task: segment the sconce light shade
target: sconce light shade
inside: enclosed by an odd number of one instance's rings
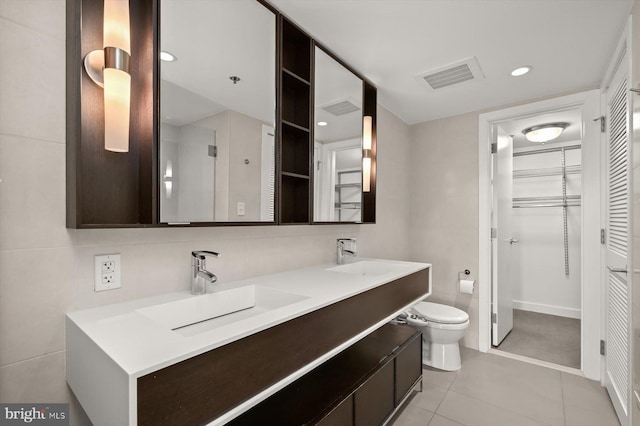
[[[372,137],[372,116],[363,116],[363,135],[362,148],[363,152],[362,169],[362,188],[363,192],[370,192],[371,174],[371,159]]]
[[[130,42],[130,29],[129,4],[129,0],[104,0],[104,15],[103,38],[103,47],[113,47],[121,49],[130,55],[131,51]]]
[[[542,143],[550,141],[559,137],[562,132],[569,126],[569,123],[561,122],[559,123],[551,123],[533,126],[525,129],[521,132],[526,136],[524,137],[531,142],[540,142]]]
[[[105,58],[103,75],[104,85],[105,139],[105,150],[117,152],[129,152],[129,134],[131,78],[129,73],[130,37],[129,0],[104,0],[104,9],[103,40]]]
[[[93,81],[104,89],[104,142],[105,150],[116,152],[129,152],[129,144],[130,102],[131,94],[131,76],[129,72],[130,50],[130,33],[129,0],[104,0],[103,50],[94,50],[85,56],[84,63],[86,72]]]
[[[372,116],[363,116],[363,150],[370,150],[372,145]]]
[[[369,157],[363,157],[363,192],[370,192],[371,170],[371,158]]]

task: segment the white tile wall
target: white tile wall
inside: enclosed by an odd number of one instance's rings
[[[376,225],[189,228],[162,229],[66,230],[65,225],[65,41],[65,0],[0,0],[0,197],[0,402],[72,402],[72,424],[87,424],[86,416],[78,409],[64,379],[64,314],[70,311],[188,288],[189,284],[190,250],[209,249],[223,253],[221,258],[208,260],[213,271],[225,282],[331,261],[335,255],[335,238],[345,236],[358,236],[360,256],[408,259],[409,178],[404,172],[409,156],[409,126],[384,109],[379,107],[378,219]],[[105,253],[122,253],[122,289],[98,293],[93,292],[93,255]]]
[[[433,263],[433,292],[432,301],[453,305],[469,313],[471,321],[463,342],[466,346],[478,349],[478,286],[483,284],[478,282],[473,296],[459,293],[457,287],[458,272],[469,269],[471,279],[477,279],[478,265],[478,113],[471,113],[415,125],[411,127],[410,173],[411,179],[411,203],[409,227],[410,235],[410,259],[418,261],[428,261]]]

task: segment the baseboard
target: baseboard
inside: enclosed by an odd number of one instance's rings
[[[558,306],[541,304],[519,301],[513,300],[513,308],[522,310],[565,317],[577,319],[581,319],[581,311],[578,309],[569,308]]]

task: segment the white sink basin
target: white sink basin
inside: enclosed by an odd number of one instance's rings
[[[401,272],[407,268],[403,265],[389,262],[365,261],[356,262],[328,268],[326,270],[357,275],[374,276],[383,275],[389,273]]]
[[[306,299],[307,297],[292,293],[284,292],[261,286],[251,285],[220,291],[203,295],[199,295],[176,301],[139,309],[136,312],[169,329],[183,335],[190,336],[216,328]]]

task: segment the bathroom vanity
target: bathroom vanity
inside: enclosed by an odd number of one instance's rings
[[[339,266],[327,265],[297,270],[212,286],[213,293],[196,296],[180,292],[70,313],[66,320],[67,358],[67,381],[94,424],[140,425],[225,424],[234,419],[239,424],[268,412],[276,416],[282,401],[293,395],[307,399],[306,410],[298,418],[317,423],[329,414],[346,416],[360,424],[354,402],[372,397],[371,406],[381,407],[377,415],[384,420],[420,380],[420,340],[412,329],[384,325],[399,313],[430,294],[431,269],[429,264],[395,261],[364,260]],[[332,371],[338,372],[336,380],[325,381],[328,388],[322,393],[332,401],[313,400],[313,387]],[[384,397],[384,404],[374,399]]]

